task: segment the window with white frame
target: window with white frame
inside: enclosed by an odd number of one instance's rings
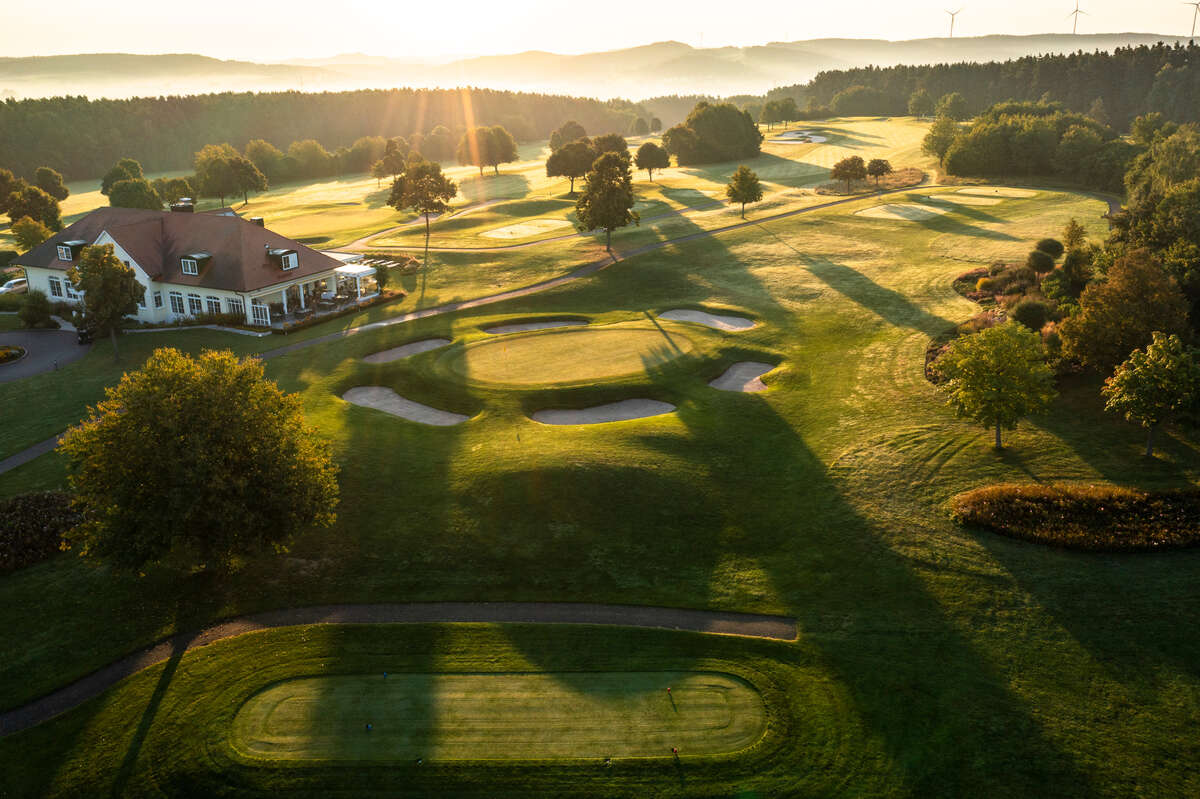
[[[58,256],[60,260],[69,261],[73,260],[72,248],[68,246],[58,245],[57,248]]]
[[[147,307],[147,300],[146,302],[147,293],[143,285],[143,290],[141,295],[138,300],[138,306],[143,309]]]
[[[63,281],[67,299],[74,300],[79,299],[79,294],[76,290],[71,280],[68,278]]]
[[[163,295],[162,291],[155,291],[153,294],[153,300],[155,309],[163,307],[164,302],[163,299]]]
[[[195,259],[187,258],[181,258],[182,271],[184,275],[198,275],[198,263]]]
[[[62,298],[64,295],[62,281],[58,278],[53,276],[49,278],[49,286],[51,294],[54,297]]]
[[[265,326],[270,326],[270,315],[269,308],[265,305],[255,300],[251,304],[252,315],[254,324]]]
[[[281,269],[285,271],[297,268],[298,266],[298,255],[295,253],[287,253],[282,256],[281,263]]]
[[[187,294],[188,306],[188,313],[192,316],[197,316],[201,314],[203,309],[200,295],[191,293]]]
[[[186,312],[182,293],[175,291],[169,292],[170,305],[172,313],[179,315],[184,315]]]
[[[219,297],[209,295],[205,298],[207,311],[209,314],[218,315],[221,313],[221,301]]]
[[[228,305],[229,313],[234,314],[238,314],[244,318],[245,314],[245,307],[242,298],[225,298]]]

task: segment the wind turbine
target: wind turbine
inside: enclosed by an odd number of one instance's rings
[[[946,12],[950,17],[950,38],[952,38],[953,34],[955,18],[962,10],[961,8],[955,11],[951,11],[947,10]]]
[[[1193,22],[1190,37],[1194,38],[1196,30],[1197,16],[1200,15],[1200,2],[1184,2],[1183,4],[1192,6],[1194,7]]]
[[[1079,0],[1076,0],[1076,8],[1066,16],[1074,18],[1073,25],[1072,34],[1075,35],[1077,31],[1078,16],[1082,14],[1085,15],[1088,13],[1081,10],[1079,6]]]

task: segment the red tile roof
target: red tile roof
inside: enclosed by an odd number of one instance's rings
[[[57,244],[77,239],[93,243],[106,231],[154,281],[190,286],[241,292],[250,292],[295,279],[327,272],[341,265],[340,261],[238,217],[211,213],[183,213],[109,207],[93,211],[29,252],[12,260],[14,265],[55,269],[65,271],[73,265],[58,258]],[[198,275],[184,275],[180,258],[196,252],[208,252],[212,257]],[[266,254],[270,248],[296,251],[298,267],[285,271]]]

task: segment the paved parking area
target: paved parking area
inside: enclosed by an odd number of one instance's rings
[[[19,361],[0,365],[0,382],[7,382],[58,369],[86,355],[92,345],[77,345],[77,335],[74,331],[58,330],[18,331],[0,332],[0,345],[16,345],[25,348],[28,354]]]

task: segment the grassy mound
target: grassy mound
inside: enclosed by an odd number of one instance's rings
[[[952,517],[963,524],[979,526],[1010,536],[1066,548],[1094,551],[1137,551],[1194,546],[1200,543],[1200,491],[1194,489],[1151,493],[1111,486],[1025,485],[1002,484],[978,489],[957,495],[952,501]]]

